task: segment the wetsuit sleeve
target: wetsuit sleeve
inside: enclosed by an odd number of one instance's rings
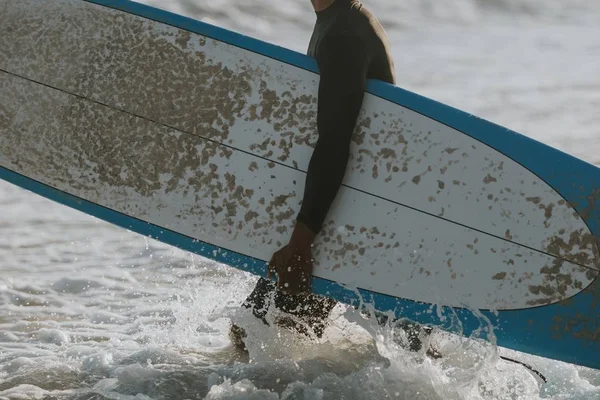
[[[314,233],[318,233],[321,229],[330,207],[338,191],[344,176],[348,160],[351,139],[362,103],[365,91],[369,60],[366,47],[359,37],[347,35],[339,35],[325,37],[320,44],[316,56],[320,77],[318,92],[318,108],[317,117],[318,139],[309,163],[302,206],[297,219],[309,227]]]

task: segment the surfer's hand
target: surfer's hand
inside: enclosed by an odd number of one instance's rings
[[[272,273],[276,273],[278,278],[278,287],[279,289],[292,294],[298,294],[302,292],[310,292],[310,286],[313,266],[313,262],[310,247],[306,248],[295,248],[292,244],[288,244],[274,254],[268,266],[268,270],[267,277],[269,278]]]
[[[278,277],[278,288],[288,293],[297,294],[303,292],[310,292],[313,264],[313,260],[311,250],[312,243],[316,235],[305,225],[301,222],[297,222],[296,227],[288,244],[274,253],[268,265],[267,278],[270,278],[272,273],[276,273]]]

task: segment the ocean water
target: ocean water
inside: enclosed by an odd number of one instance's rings
[[[432,341],[446,356],[438,361],[405,350],[394,341],[391,328],[376,328],[339,305],[322,340],[305,340],[286,331],[263,326],[239,312],[239,304],[252,289],[256,277],[142,237],[47,200],[0,181],[0,399],[370,399],[486,399],[600,399],[600,372],[435,332]],[[392,42],[399,86],[473,113],[600,166],[600,2],[594,0],[445,0],[364,0],[365,4],[380,18]],[[306,49],[315,17],[309,1],[221,0],[145,0],[149,4],[300,51]],[[245,320],[251,327],[248,340],[249,358],[233,349],[226,333],[232,319]],[[501,354],[527,363],[547,377],[547,384],[520,365],[500,360]]]

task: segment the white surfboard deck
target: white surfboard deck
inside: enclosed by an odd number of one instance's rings
[[[130,229],[242,269],[264,276],[266,260],[288,240],[301,202],[307,166],[316,140],[316,113],[318,74],[314,61],[302,55],[193,20],[132,2],[67,0],[49,2],[0,0],[0,177],[55,200]],[[500,345],[598,368],[600,345],[597,306],[599,297],[598,218],[599,169],[521,135],[382,82],[370,82],[353,140],[346,178],[316,244],[313,291],[354,305],[359,294],[376,308],[425,323],[448,322],[444,312],[433,312],[432,305],[442,305],[460,316],[466,336],[481,325],[470,309],[483,311],[499,329],[495,333]]]

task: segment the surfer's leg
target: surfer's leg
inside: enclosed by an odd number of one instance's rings
[[[268,324],[265,317],[273,299],[276,291],[276,284],[269,280],[261,277],[258,281],[254,289],[241,306],[251,309],[252,313],[259,319],[263,321],[263,323]]]
[[[268,325],[265,316],[273,298],[276,287],[272,281],[261,277],[258,281],[250,295],[246,299],[242,305],[243,307],[251,309],[253,314],[264,323]],[[246,333],[244,329],[233,323],[228,334],[234,346],[240,349],[245,349],[244,337],[246,337]]]
[[[275,295],[275,306],[280,310],[296,318],[285,316],[277,321],[278,325],[288,327],[294,329],[303,334],[310,335],[309,328],[317,337],[321,337],[327,325],[327,319],[330,313],[337,302],[329,298],[311,293],[307,294],[289,294],[278,290]]]
[[[402,329],[406,334],[408,342],[409,349],[412,351],[417,352],[421,350],[423,346],[423,337],[429,336],[433,330],[431,327],[425,326],[419,324],[406,319],[399,320],[393,321],[394,327],[396,329]]]
[[[276,283],[264,278],[260,278],[251,294],[247,297],[242,306],[251,310],[254,316],[261,320],[265,324],[269,325],[265,317],[273,302],[276,308],[290,315],[279,318],[276,323],[279,325],[294,329],[298,332],[309,335],[311,330],[317,337],[321,337],[325,329],[328,316],[335,305],[336,301],[319,295],[309,294],[291,295],[276,289]],[[245,348],[244,339],[246,335],[244,329],[232,323],[229,335],[232,342],[236,347]]]
[[[433,333],[433,328],[425,325],[422,325],[404,318],[393,319],[389,322],[392,329],[401,329],[406,335],[409,351],[418,352],[423,348],[423,341],[429,337]],[[389,320],[388,316],[375,312],[375,315],[379,325],[385,325]],[[433,358],[440,358],[441,354],[434,347],[430,346],[427,351],[427,355]]]

